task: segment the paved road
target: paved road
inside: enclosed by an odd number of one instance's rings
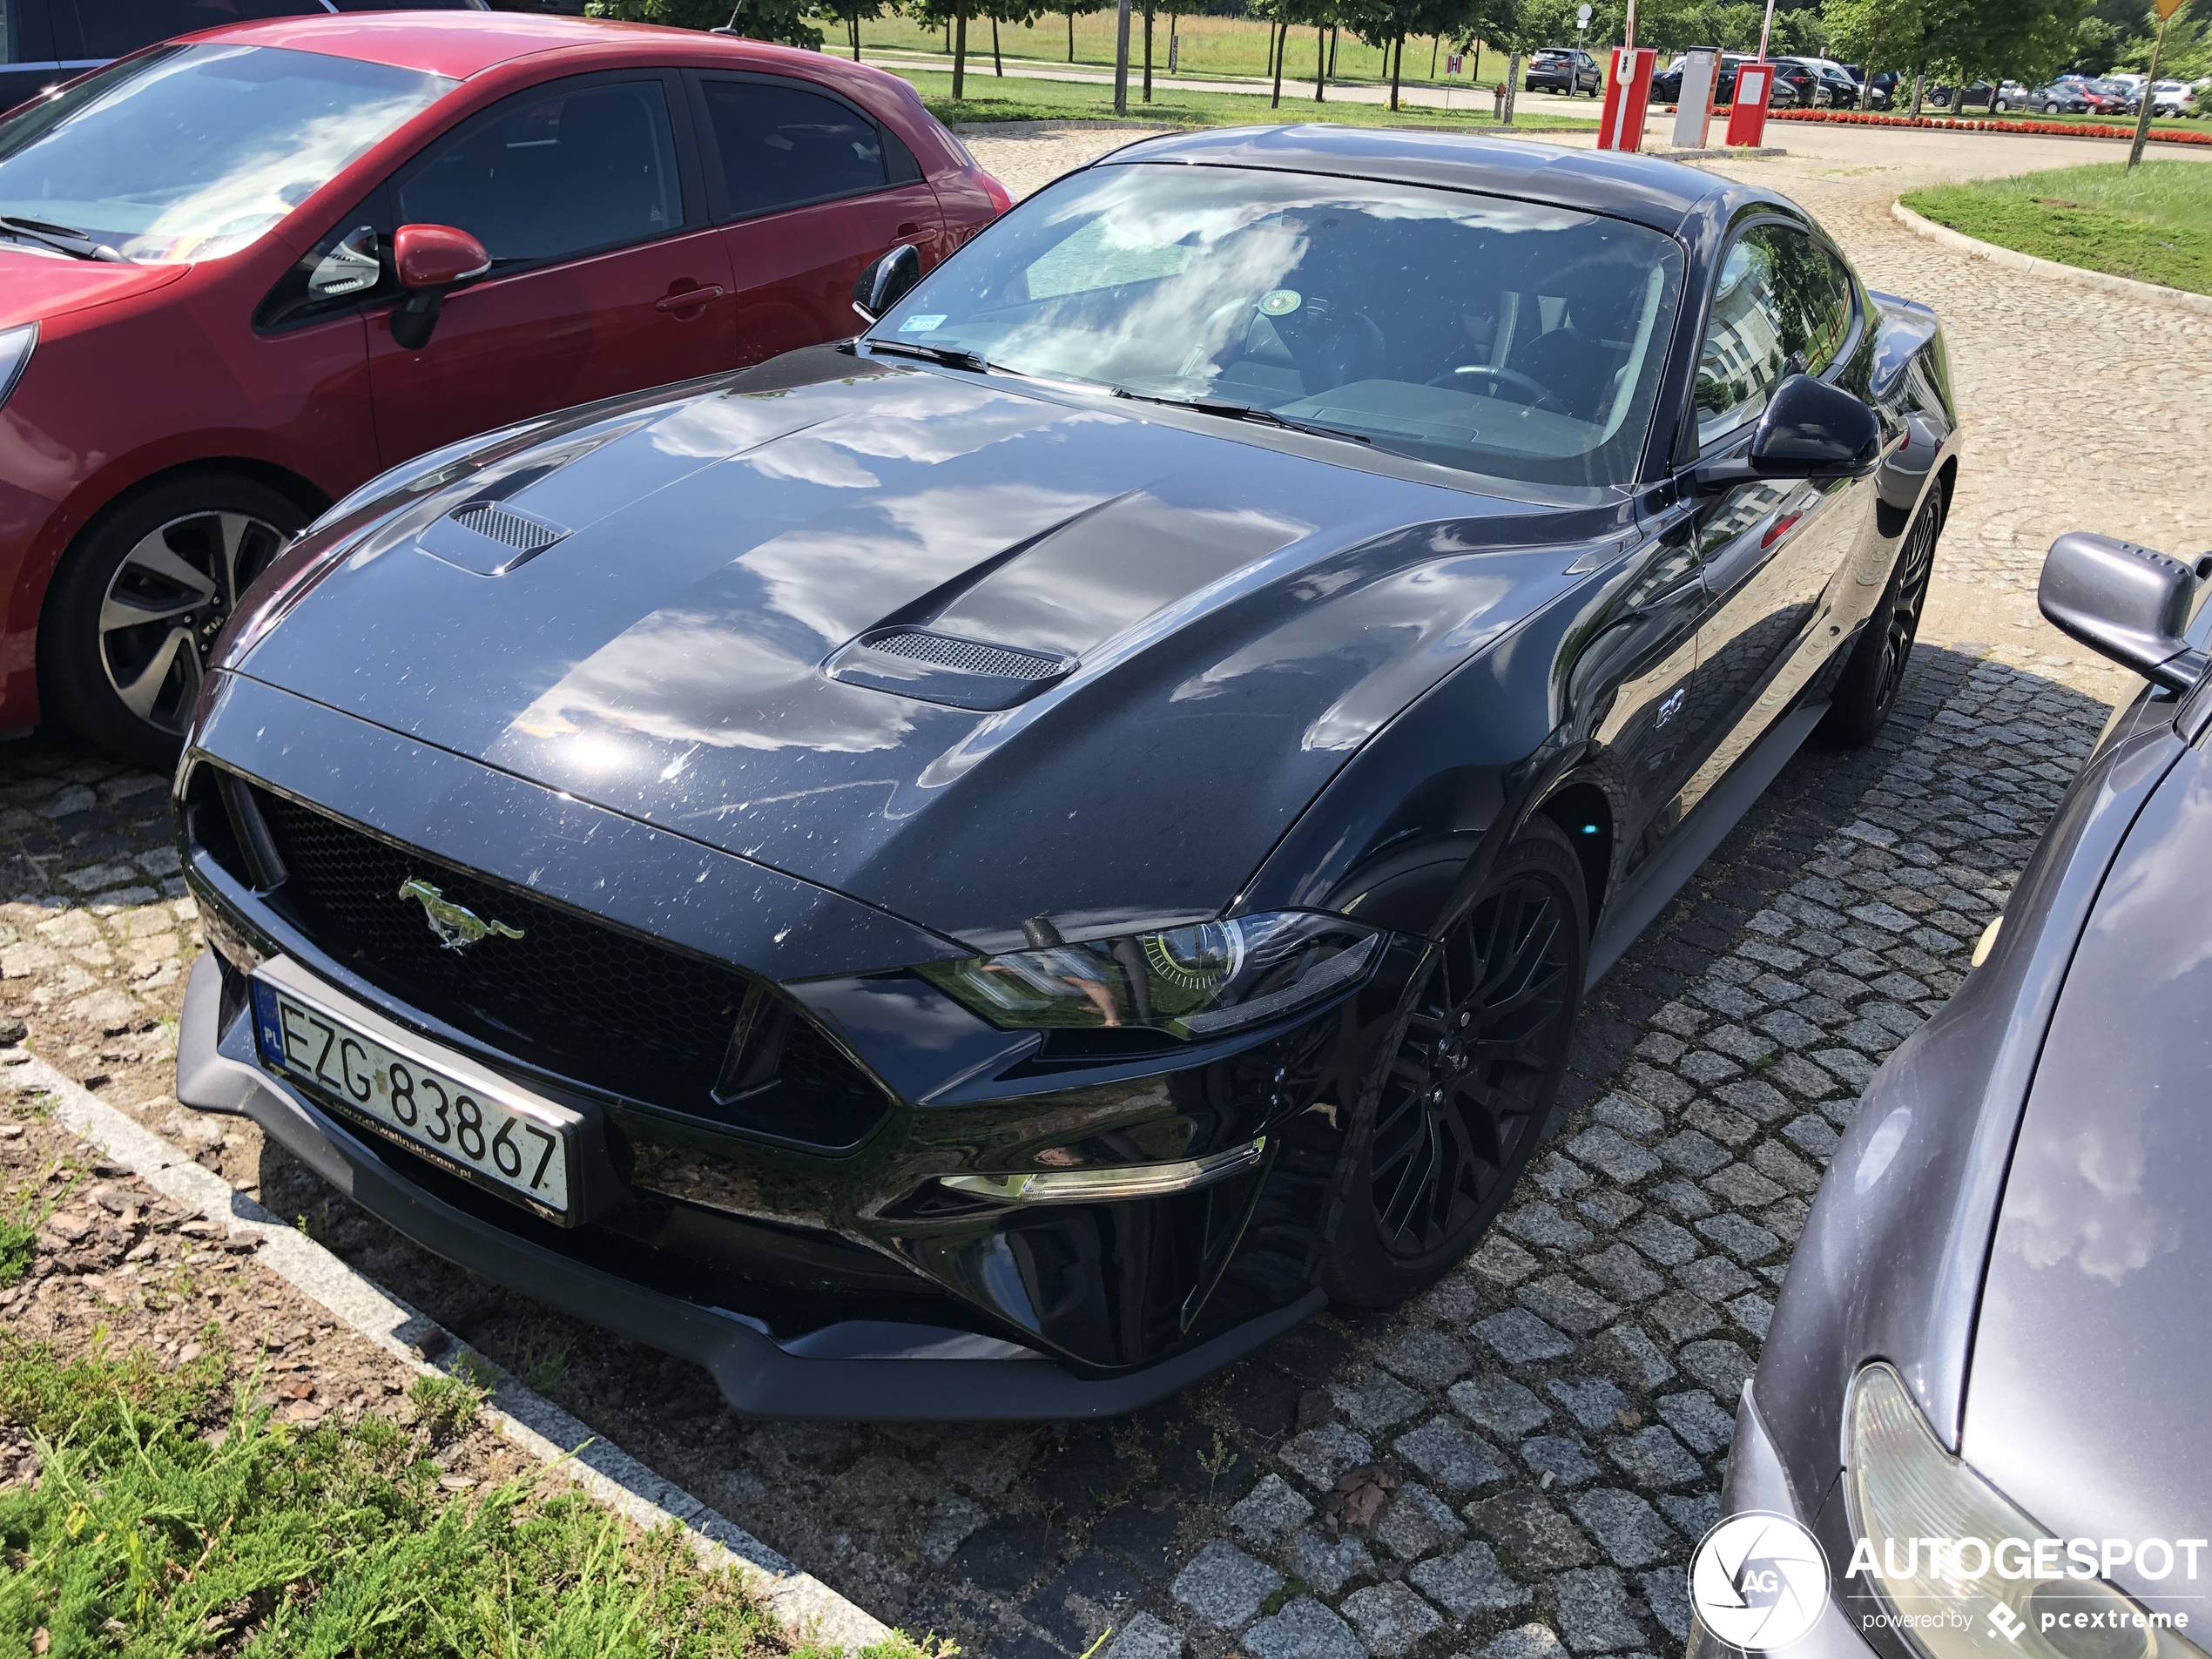
[[[1969,942],[1995,912],[2125,678],[2087,661],[2033,618],[2033,563],[2052,534],[2080,523],[2194,551],[2212,511],[2205,320],[2050,288],[1908,238],[1885,216],[1890,194],[1922,177],[2078,159],[2079,145],[1811,132],[1787,162],[1731,164],[1777,180],[1831,222],[1871,280],[1931,300],[1946,314],[1973,438],[1912,684],[1889,733],[1871,752],[1804,753],[1593,999],[1553,1142],[1509,1214],[1463,1270],[1394,1318],[1320,1320],[1202,1389],[1113,1426],[952,1430],[741,1423],[723,1410],[705,1373],[556,1318],[428,1258],[357,1212],[242,1124],[197,1118],[168,1098],[179,961],[198,945],[167,843],[161,782],[43,736],[0,753],[0,1005],[30,1024],[39,1051],[260,1196],[608,1433],[880,1615],[1002,1659],[1077,1654],[1110,1624],[1116,1659],[1487,1654],[1503,1659],[1680,1650],[1682,1561],[1714,1508],[1730,1401],[1750,1366],[1818,1171],[1875,1063],[1956,987]],[[1405,1480],[1372,1535],[1325,1536],[1319,1508],[1343,1468],[1373,1459]],[[1028,188],[1125,133],[979,138],[986,165]]]

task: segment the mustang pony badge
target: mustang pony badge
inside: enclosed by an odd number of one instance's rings
[[[409,879],[399,887],[396,897],[421,903],[431,929],[446,949],[461,951],[492,934],[521,940],[524,931],[496,921],[487,921],[464,907],[445,900],[438,887],[415,877]]]

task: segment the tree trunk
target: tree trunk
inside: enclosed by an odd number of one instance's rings
[[[1479,38],[1473,42],[1474,54],[1471,83],[1478,91],[1481,77],[1480,71],[1482,51],[1482,43]]]
[[[1071,6],[1066,14],[1068,38],[1068,62],[1072,65],[1075,61],[1075,49],[1074,11]]]
[[[1505,84],[1506,88],[1501,125],[1511,126],[1514,124],[1517,94],[1520,87],[1522,55],[1518,48],[1510,54]]]
[[[1922,67],[1914,71],[1910,113],[1914,118],[1919,118],[1922,112],[1925,80],[1925,70]]]
[[[850,18],[852,56],[854,62],[860,62],[861,54],[860,44],[860,17],[856,10]]]
[[[964,97],[967,19],[967,10],[964,3],[955,12],[954,23],[954,65],[952,95],[954,101],[960,101]]]
[[[1143,25],[1143,101],[1148,104],[1153,100],[1153,55],[1155,10],[1149,0],[1145,6]]]
[[[1336,25],[1331,25],[1330,31],[1328,75],[1331,79],[1337,77],[1337,51],[1339,34],[1339,28]]]
[[[1403,66],[1404,35],[1399,35],[1394,41],[1394,51],[1391,57],[1391,76],[1389,108],[1393,113],[1399,110],[1399,89]]]
[[[1327,30],[1325,25],[1317,24],[1317,57],[1315,99],[1318,104],[1325,100],[1325,78],[1327,53]]]
[[[1002,60],[1001,53],[999,26],[999,19],[995,14],[991,20],[991,38],[995,77],[1003,78]]]
[[[1273,63],[1272,67],[1272,95],[1271,100],[1271,108],[1279,107],[1282,89],[1284,45],[1286,41],[1288,26],[1286,22],[1274,25],[1271,41]]]
[[[1436,79],[1439,54],[1440,51],[1440,36],[1433,37],[1432,66],[1430,79],[1432,83]]]

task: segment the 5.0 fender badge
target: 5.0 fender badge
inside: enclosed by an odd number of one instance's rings
[[[402,900],[415,900],[422,905],[430,927],[443,948],[459,952],[492,934],[512,939],[524,938],[524,931],[496,921],[488,921],[464,907],[444,899],[439,888],[418,878],[410,878],[399,887],[396,896]]]

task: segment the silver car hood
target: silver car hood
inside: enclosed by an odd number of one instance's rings
[[[2060,1535],[2131,1540],[2212,1537],[2212,771],[2190,752],[2150,798],[2114,860],[2066,978],[2029,1097],[1997,1224],[1968,1379],[1961,1447],[1965,1459],[2048,1529]],[[2122,1568],[2114,1581],[2153,1609],[2190,1614],[2191,1637],[2212,1620],[2212,1550],[2201,1551],[2194,1582],[2179,1566],[2160,1581]]]

